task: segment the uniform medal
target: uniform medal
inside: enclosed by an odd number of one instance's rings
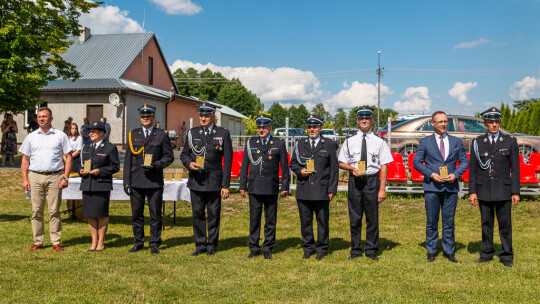
[[[85,160],[84,163],[84,167],[83,171],[86,172],[90,172],[91,170],[91,159],[87,160]]]
[[[447,166],[443,166],[439,167],[439,173],[440,177],[444,179],[448,177],[448,171]]]
[[[363,174],[365,174],[366,170],[366,162],[364,161],[358,161],[357,165],[358,173]]]

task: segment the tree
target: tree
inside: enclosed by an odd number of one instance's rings
[[[302,104],[298,107],[292,106],[289,109],[289,121],[290,127],[295,128],[305,128],[305,120],[309,117],[309,113],[306,107]]]
[[[333,119],[334,123],[334,127],[339,130],[347,125],[347,116],[343,108],[339,108],[336,110],[336,114],[335,114]]]
[[[250,91],[245,88],[239,80],[233,79],[231,82],[227,83],[222,87],[217,96],[216,102],[227,106],[247,116],[252,115],[256,115],[263,109],[259,98],[254,94]]]
[[[540,102],[536,102],[528,108],[529,112],[531,112],[531,116],[529,117],[528,124],[527,132],[523,132],[530,135],[538,135],[538,124],[540,120]]]
[[[261,114],[262,114],[270,115],[271,114],[262,110],[263,111],[259,111],[257,115],[249,115],[249,117],[248,118],[244,118],[243,121],[244,122],[246,126],[246,131],[245,129],[246,135],[253,135],[257,134],[256,118]]]
[[[320,117],[326,122],[331,122],[332,117],[329,112],[325,109],[323,104],[322,103],[318,103],[311,111],[311,114],[316,115]]]
[[[190,67],[184,73],[182,69],[177,69],[173,74],[173,76],[181,94],[187,96],[193,96],[206,101],[216,101],[218,93],[225,84],[229,82],[220,72],[212,72],[209,68],[199,73],[198,71]]]
[[[40,88],[44,87],[49,82],[59,79],[76,79],[80,76],[75,66],[65,61],[61,56],[74,41],[67,38],[70,36],[76,36],[80,35],[78,20],[81,13],[88,13],[91,8],[98,7],[100,3],[81,0],[65,0],[61,1],[47,0],[25,0],[11,1],[1,0],[0,5],[0,101],[0,112],[20,113],[42,102]]]
[[[285,127],[285,120],[288,115],[288,111],[282,105],[277,102],[276,102],[269,108],[268,112],[270,112],[273,117],[273,124],[274,128],[278,128]]]

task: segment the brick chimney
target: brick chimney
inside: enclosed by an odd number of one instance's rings
[[[90,28],[84,27],[85,26],[80,26],[79,29],[80,33],[79,40],[80,42],[84,42],[89,38],[91,34],[90,33]]]

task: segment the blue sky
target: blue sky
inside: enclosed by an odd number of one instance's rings
[[[377,52],[381,51],[381,67],[385,68],[381,83],[382,107],[395,109],[402,114],[413,113],[417,114],[443,110],[453,114],[473,114],[494,105],[519,99],[540,97],[540,0],[444,1],[273,1],[119,0],[107,2],[81,19],[81,23],[91,28],[93,34],[136,32],[144,31],[155,32],[171,69],[193,67],[200,69],[210,68],[221,72],[228,77],[237,77],[251,90],[259,96],[267,108],[275,101],[287,106],[304,103],[308,108],[321,102],[332,112],[339,107],[348,109],[356,105],[377,103]]]

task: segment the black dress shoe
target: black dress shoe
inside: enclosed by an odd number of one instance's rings
[[[371,255],[366,255],[366,257],[370,258],[372,260],[377,261],[379,260],[377,256],[374,254],[369,254]]]
[[[326,253],[324,253],[320,252],[322,253],[317,253],[316,260],[319,261],[323,259],[326,255]]]
[[[191,256],[197,256],[206,252],[206,251],[195,250],[195,251],[191,253]]]
[[[272,253],[269,251],[265,251],[267,252],[263,252],[263,255],[265,259],[272,259]]]
[[[487,262],[492,260],[492,258],[488,258],[480,257],[477,261],[477,263],[482,263]]]
[[[260,251],[254,252],[252,250],[248,256],[248,258],[252,258],[256,256],[260,255],[261,252]]]
[[[305,252],[303,256],[302,255],[302,259],[308,259],[315,253],[313,252]]]
[[[158,248],[159,247],[151,247],[151,253],[154,254],[159,254],[160,252]]]
[[[513,267],[513,262],[511,261],[501,261],[501,264],[502,262],[504,266],[509,267]]]
[[[435,254],[432,254],[428,253],[427,256],[427,261],[432,262],[435,260]]]
[[[450,261],[454,263],[458,263],[458,261],[455,257],[454,254],[444,254],[442,255]]]
[[[351,254],[349,258],[347,259],[352,260],[358,258],[362,256],[362,253],[358,254]]]
[[[209,250],[205,253],[209,256],[211,256],[215,255],[216,251],[212,249],[210,250]]]
[[[143,249],[143,246],[133,246],[128,252],[132,253],[135,252],[139,251]]]

